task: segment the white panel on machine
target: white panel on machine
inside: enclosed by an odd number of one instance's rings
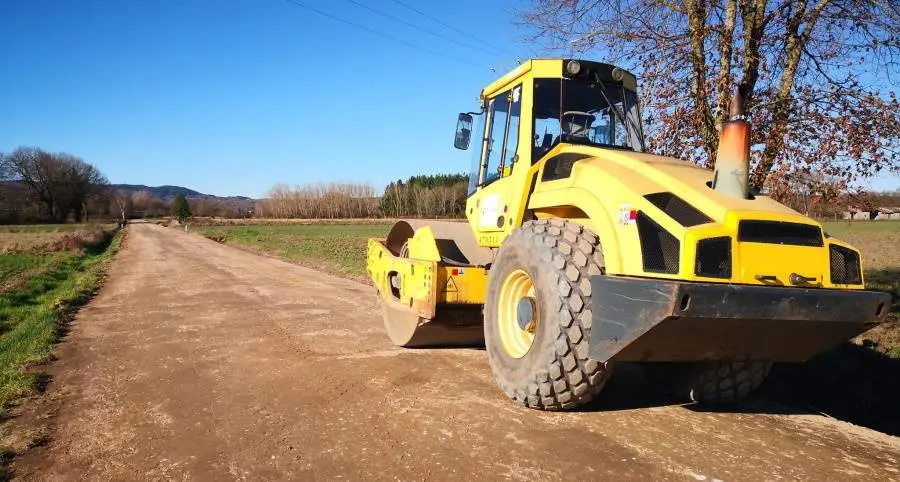
[[[500,215],[500,199],[499,195],[491,195],[483,198],[480,203],[481,207],[479,222],[479,226],[483,228],[492,227],[497,227],[497,222]]]

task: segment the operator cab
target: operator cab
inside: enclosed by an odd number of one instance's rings
[[[537,78],[534,82],[533,112],[534,124],[534,140],[532,158],[537,160],[559,143],[568,143],[611,148],[623,148],[638,151],[644,151],[644,141],[636,93],[634,87],[623,82],[626,71],[604,64],[570,61],[568,65],[574,64],[578,67],[567,67],[567,71],[574,70],[578,75],[551,79]]]
[[[595,147],[644,151],[645,145],[636,90],[636,79],[633,74],[609,64],[579,60],[538,59],[528,61],[484,89],[481,94],[481,113],[460,113],[453,145],[459,149],[468,149],[471,136],[476,140],[471,170],[469,193],[511,174],[515,164],[533,165],[558,144],[575,144]]]

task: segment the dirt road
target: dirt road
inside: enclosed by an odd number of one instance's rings
[[[388,345],[371,287],[223,246],[191,234],[152,225],[133,225],[103,290],[79,315],[59,349],[47,395],[59,403],[50,422],[50,443],[13,462],[14,475],[28,478],[113,480],[163,478],[207,480],[345,478],[356,480],[385,479],[613,479],[735,480],[750,479],[900,479],[900,440],[817,415],[799,414],[759,399],[745,404],[739,412],[704,412],[677,405],[652,406],[653,397],[626,381],[614,379],[597,402],[581,412],[544,413],[522,409],[508,401],[492,380],[483,350],[403,350]]]

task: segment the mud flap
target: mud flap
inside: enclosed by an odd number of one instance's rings
[[[589,356],[599,361],[637,361],[674,362],[753,359],[783,362],[802,362],[863,332],[884,320],[890,308],[890,294],[855,290],[810,289],[685,282],[595,275],[591,278],[592,296],[592,326],[590,336]]]

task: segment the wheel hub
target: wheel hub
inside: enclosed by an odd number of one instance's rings
[[[534,332],[535,308],[536,307],[534,298],[526,296],[520,299],[517,306],[517,323],[520,329],[524,331]]]
[[[497,317],[498,329],[502,346],[507,355],[513,358],[522,358],[527,354],[533,344],[539,321],[538,301],[535,296],[534,285],[530,276],[524,270],[518,269],[509,274],[502,284],[497,305]]]

